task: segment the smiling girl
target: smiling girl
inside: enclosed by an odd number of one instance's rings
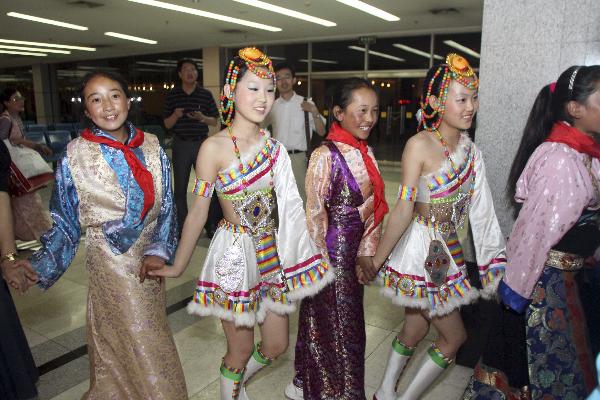
[[[315,150],[309,164],[306,182],[308,227],[311,236],[323,254],[327,256],[335,268],[336,280],[315,296],[302,300],[295,356],[295,379],[284,390],[289,399],[336,399],[365,400],[364,369],[366,339],[363,304],[363,276],[374,278],[376,270],[362,270],[363,261],[374,254],[381,231],[381,222],[388,209],[384,196],[384,185],[371,149],[367,146],[366,141],[379,116],[379,104],[377,95],[370,84],[363,79],[351,78],[340,82],[334,92],[331,112],[335,119],[324,145]]]
[[[174,210],[172,198],[170,164],[156,137],[135,128],[127,119],[130,104],[127,93],[127,86],[122,77],[110,72],[92,72],[84,78],[80,93],[90,128],[85,130],[80,137],[71,141],[57,167],[56,183],[50,205],[54,225],[42,238],[43,248],[31,256],[30,261],[39,276],[38,285],[45,290],[53,285],[67,269],[76,253],[83,229],[86,228],[86,265],[90,278],[87,309],[87,334],[90,363],[90,387],[84,399],[187,399],[185,380],[166,315],[166,295],[164,282],[155,279],[143,282],[147,268],[159,268],[172,258],[176,246]]]
[[[224,215],[210,245],[192,302],[188,305],[188,310],[199,315],[212,315],[220,317],[227,341],[227,350],[220,368],[221,400],[248,399],[244,384],[255,373],[285,351],[288,345],[288,316],[295,308],[294,301],[315,293],[335,277],[326,259],[311,242],[307,230],[306,219],[286,149],[259,127],[270,110],[274,101],[275,81],[271,60],[256,48],[241,49],[228,65],[220,105],[221,119],[226,128],[205,140],[197,157],[195,193],[197,197],[185,221],[181,240],[173,266],[150,272],[151,275],[175,277],[180,275],[188,265],[198,238],[206,222],[212,191],[216,190]],[[262,342],[254,346],[254,327],[260,325]]]
[[[405,400],[418,398],[454,359],[456,353],[466,338],[466,333],[458,308],[475,300],[480,294],[487,298],[494,294],[505,265],[505,243],[496,218],[481,152],[464,132],[470,128],[478,108],[478,79],[467,60],[456,54],[449,54],[445,63],[430,69],[423,84],[420,125],[424,128],[407,142],[402,159],[401,184],[396,205],[391,213],[386,229],[373,259],[375,268],[383,267],[378,275],[383,281],[383,293],[396,304],[405,307],[405,319],[401,332],[394,340],[383,380],[375,395],[376,400],[396,400],[395,387],[400,375],[418,344],[429,331],[429,325],[433,324],[439,336],[429,349],[417,374],[399,398]],[[457,232],[469,218],[483,290],[479,293],[470,284]]]

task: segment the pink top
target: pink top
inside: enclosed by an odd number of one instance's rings
[[[332,163],[330,151],[325,145],[316,149],[311,157],[314,161],[310,163],[306,177],[306,192],[313,195],[307,195],[306,209],[308,230],[311,237],[323,254],[328,255],[325,241],[328,225],[327,211],[325,207],[324,199],[328,197],[328,192]],[[359,187],[365,201],[358,209],[361,219],[365,224],[365,234],[361,241],[358,252],[358,256],[374,256],[381,232],[381,223],[377,228],[370,231],[374,223],[373,191],[367,171],[360,151],[344,143],[334,142],[343,156]],[[368,153],[377,166],[373,153],[369,147]]]
[[[542,273],[549,251],[577,221],[585,209],[600,209],[600,193],[596,192],[590,173],[585,163],[589,160],[590,156],[578,152],[565,144],[545,142],[536,149],[530,158],[516,185],[515,201],[524,203],[512,230],[507,246],[507,262],[504,280],[509,287],[524,298],[530,298],[535,285]],[[596,178],[600,180],[600,163],[598,159],[593,159],[591,169]]]

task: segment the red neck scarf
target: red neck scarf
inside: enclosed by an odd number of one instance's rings
[[[133,138],[126,145],[119,141],[100,136],[94,135],[90,129],[86,129],[80,134],[83,138],[92,142],[103,144],[121,150],[124,154],[125,159],[133,174],[134,178],[143,192],[144,196],[144,203],[140,218],[142,220],[154,204],[155,196],[153,178],[151,174],[142,163],[135,155],[131,149],[136,148],[142,145],[144,141],[144,134],[142,130],[137,129]]]
[[[581,153],[587,154],[595,158],[600,159],[600,145],[590,136],[585,134],[576,128],[571,126],[566,123],[561,121],[554,124],[554,125],[549,136],[545,141],[550,142],[556,142],[565,144],[577,151]]]
[[[374,210],[375,226],[379,225],[388,211],[388,206],[385,199],[384,182],[374,162],[367,152],[367,144],[365,140],[360,140],[356,138],[350,133],[344,129],[337,123],[333,123],[330,128],[327,139],[331,141],[343,143],[351,146],[359,150],[366,168],[373,188],[374,196]]]

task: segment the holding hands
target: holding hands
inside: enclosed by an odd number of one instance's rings
[[[21,293],[26,291],[38,281],[38,276],[28,260],[18,260],[4,259],[1,264],[2,276],[10,286]]]
[[[367,284],[371,281],[377,276],[378,268],[374,265],[373,261],[373,257],[369,256],[359,256],[357,258],[356,273],[359,283],[363,284]]]

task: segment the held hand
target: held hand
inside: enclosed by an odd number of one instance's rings
[[[175,108],[175,109],[172,115],[175,115],[177,119],[181,118],[183,116],[184,112],[184,108]]]
[[[305,101],[304,100],[301,104],[301,109],[314,115],[318,114],[319,112],[316,106],[313,102]]]
[[[151,255],[149,256],[145,256],[143,260],[142,265],[140,269],[140,283],[143,283],[148,276],[152,276],[149,272],[162,269],[165,265],[165,260],[160,257]],[[150,278],[152,279],[161,280],[157,277],[155,278]]]
[[[186,268],[180,268],[174,265],[172,266],[164,265],[161,269],[153,270],[148,272],[149,277],[150,276],[157,277],[163,277],[176,278],[182,275],[183,271]]]
[[[362,270],[361,266],[358,264],[356,264],[355,269],[356,274],[358,282],[363,285],[367,285],[369,284],[369,280],[366,277]]]
[[[22,293],[26,291],[38,281],[38,277],[36,273],[29,262],[24,260],[7,261],[2,262],[2,274],[4,278],[10,286]]]
[[[357,258],[357,262],[365,276],[370,282],[376,277],[378,270],[375,266],[373,262],[373,257],[369,256],[361,256]]]
[[[200,111],[194,111],[187,114],[187,115],[189,118],[194,119],[203,123],[205,122],[205,120],[206,116]]]

